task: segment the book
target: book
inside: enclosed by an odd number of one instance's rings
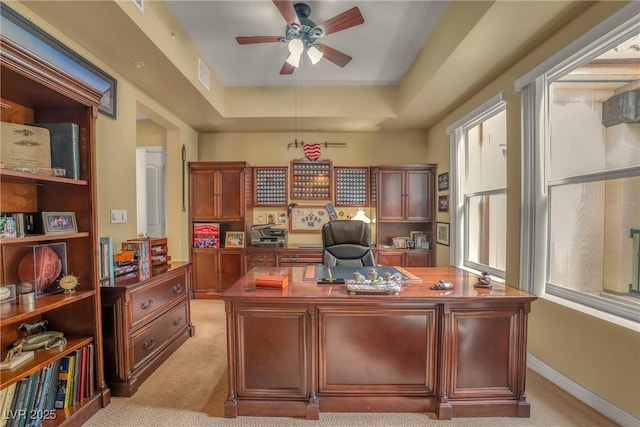
[[[44,404],[44,410],[50,410],[55,409],[55,405],[56,395],[58,388],[58,379],[60,368],[61,362],[61,358],[52,363],[51,377]]]
[[[67,380],[67,384],[64,403],[62,408],[68,408],[72,406],[74,389],[74,379],[76,363],[76,357],[75,352],[69,355],[68,371]]]
[[[95,373],[94,369],[95,363],[94,364],[95,357],[94,352],[95,352],[93,343],[87,344],[88,352],[87,358],[88,358],[87,374],[88,379],[87,384],[86,397],[88,398],[92,396],[94,392],[95,388]]]
[[[280,289],[288,287],[288,276],[266,275],[256,277],[255,282],[256,287],[261,288],[269,288]]]
[[[76,179],[80,179],[80,170],[79,166],[80,162],[79,153],[79,126],[74,123],[34,123],[35,126],[43,127],[49,129],[50,138],[51,168],[60,168],[65,169],[65,177]]]
[[[25,382],[21,385],[20,398],[16,402],[14,408],[14,417],[12,421],[11,427],[25,427],[34,394],[34,389],[40,375],[40,370],[21,380]]]
[[[82,402],[85,397],[85,390],[87,367],[87,350],[88,352],[86,345],[80,349],[81,354],[80,371],[78,384],[79,390],[77,394],[77,401]]]
[[[80,383],[79,384],[80,377],[80,373],[82,369],[82,350],[78,348],[75,352],[75,364],[74,369],[73,388],[73,392],[71,396],[70,402],[70,406],[76,405],[79,401],[79,397]]]
[[[27,414],[27,421],[25,425],[27,427],[35,427],[38,423],[38,417],[39,411],[43,397],[43,393],[46,393],[46,388],[48,385],[47,377],[50,377],[51,366],[46,366],[39,371],[40,374],[35,388],[34,389],[34,396]]]
[[[12,409],[16,390],[19,383],[16,382],[5,388],[6,392],[2,405],[0,408],[1,412],[0,417],[0,427],[6,427],[9,419],[10,411]]]
[[[65,408],[65,403],[67,395],[69,376],[69,367],[70,363],[71,355],[67,355],[62,358],[59,366],[57,388],[54,404],[54,408],[59,409]]]

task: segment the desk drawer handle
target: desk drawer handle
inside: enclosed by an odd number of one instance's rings
[[[174,320],[173,325],[176,326],[180,326],[182,323],[182,319],[183,318],[179,317],[178,318]]]
[[[293,254],[295,255],[290,255],[289,259],[291,260],[289,261],[297,261],[298,259],[298,255]]]
[[[152,299],[149,299],[147,303],[141,303],[140,308],[144,310],[146,310],[150,309],[154,302]]]
[[[175,285],[174,284],[173,289],[174,293],[178,294],[179,293],[182,291],[182,287],[181,283],[179,283]]]
[[[257,257],[257,261],[259,262],[263,262],[265,261],[265,257],[264,255],[260,255]]]
[[[152,337],[151,339],[143,343],[143,349],[145,350],[149,350],[153,348],[155,346],[156,342],[155,338]]]

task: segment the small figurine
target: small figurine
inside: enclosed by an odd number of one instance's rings
[[[473,285],[475,286],[473,287],[486,288],[490,288],[492,287],[491,282],[491,277],[489,273],[485,271],[486,272],[483,272],[481,277],[479,278],[477,283]]]
[[[41,332],[47,331],[46,330],[46,326],[48,322],[46,319],[39,322],[32,324],[26,323],[22,323],[18,326],[18,330],[20,330],[24,329],[25,333],[25,336],[28,336],[38,332],[41,328]]]
[[[13,357],[21,353],[26,340],[27,339],[23,338],[15,342],[9,350],[4,360],[5,361],[10,363],[13,358]]]
[[[444,282],[444,280],[440,279],[437,283],[431,286],[431,289],[436,290],[449,290],[454,288],[453,284],[448,282]]]
[[[373,283],[377,278],[378,274],[375,268],[371,267],[368,272],[368,279]]]

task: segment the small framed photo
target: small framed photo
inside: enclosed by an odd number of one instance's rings
[[[72,233],[78,232],[75,214],[74,212],[42,212],[43,230],[45,234]]]
[[[422,231],[411,231],[410,234],[411,240],[415,242],[415,248],[418,249],[429,249],[429,241],[427,233],[426,233]]]
[[[225,247],[230,248],[245,248],[245,233],[236,231],[227,231],[226,234]]]
[[[448,190],[449,186],[449,174],[450,173],[447,172],[440,174],[438,176],[438,190],[441,191]]]
[[[278,213],[278,224],[284,224],[286,223],[286,219],[287,217],[285,212],[282,212]]]
[[[408,246],[408,242],[409,238],[407,237],[393,237],[392,240],[393,246],[396,248],[407,248]]]
[[[449,229],[450,225],[449,223],[445,223],[437,222],[436,225],[436,242],[444,245],[449,246]]]
[[[276,214],[274,213],[267,213],[267,224],[270,224],[275,225],[276,223]]]
[[[441,195],[443,196],[438,196],[438,211],[441,212],[447,212],[449,207],[449,202],[448,195]]]

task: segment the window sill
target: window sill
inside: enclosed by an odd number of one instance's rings
[[[537,296],[541,299],[543,299],[579,312],[605,321],[631,330],[635,332],[640,332],[640,323],[599,310],[559,297],[546,293]]]

